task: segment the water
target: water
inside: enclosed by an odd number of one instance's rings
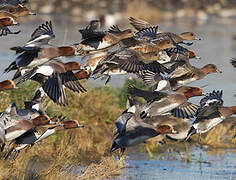
[[[206,85],[208,86],[204,88],[205,93],[211,91],[214,89],[220,89],[224,90],[224,96],[223,96],[225,105],[235,105],[236,99],[233,97],[236,92],[236,87],[235,83],[236,77],[236,69],[233,68],[230,63],[230,58],[236,56],[236,52],[233,46],[232,36],[235,34],[235,29],[236,21],[224,19],[212,19],[198,26],[196,21],[185,21],[165,22],[159,23],[163,30],[179,33],[186,31],[193,31],[204,40],[193,43],[195,44],[189,48],[195,50],[202,59],[200,60],[191,60],[191,62],[194,66],[201,67],[209,63],[213,63],[217,65],[219,69],[224,72],[221,74],[212,74],[201,80],[193,83],[191,85],[201,86]],[[198,148],[191,148],[190,151],[193,157],[192,163],[188,163],[184,160],[180,158],[169,159],[165,156],[161,161],[159,155],[157,155],[152,159],[149,158],[148,154],[139,152],[130,152],[127,159],[125,160],[126,168],[124,168],[124,172],[118,179],[176,179],[236,179],[235,155],[230,150],[224,149],[220,150],[220,155],[217,150],[211,155],[209,151]],[[26,17],[26,21],[22,22],[21,26],[10,28],[16,30],[21,29],[22,31],[19,35],[13,36],[15,35],[0,38],[0,72],[2,72],[16,57],[13,51],[8,50],[10,47],[24,44],[29,39],[30,35],[37,26],[43,22],[52,18],[45,16],[38,16],[36,17]],[[66,18],[58,17],[54,17],[53,19],[56,38],[51,44],[56,45],[71,44],[79,42],[80,36],[77,29],[81,28],[80,24],[71,24]],[[120,87],[124,82],[125,78],[130,77],[129,76],[117,76],[112,78],[110,85]],[[99,86],[103,85],[104,81],[96,80],[90,80],[89,83],[92,86]],[[13,73],[0,75],[0,80],[8,79],[12,77]],[[203,163],[199,163],[199,158],[201,152],[202,154]],[[200,99],[198,97],[191,100],[196,103],[200,100]],[[74,57],[70,60],[80,60],[80,57]],[[121,27],[128,26],[121,23]]]
[[[195,179],[199,180],[200,179],[208,180],[213,179],[236,179],[236,172],[235,155],[229,150],[222,150],[220,149],[213,152],[208,150],[203,150],[197,147],[195,147],[190,149],[191,154],[192,158],[192,162],[188,163],[185,158],[186,154],[185,152],[176,153],[172,152],[172,157],[169,157],[166,152],[160,160],[160,155],[157,155],[152,159],[145,153],[138,152],[130,154],[124,163],[125,167],[121,176],[116,179],[124,179],[135,180],[170,179],[182,180]]]

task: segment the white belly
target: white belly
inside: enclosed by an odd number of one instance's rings
[[[20,136],[26,132],[25,130],[15,130],[17,131],[10,132],[6,134],[5,135],[6,141],[10,141]]]

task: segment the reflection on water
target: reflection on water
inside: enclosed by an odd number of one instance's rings
[[[192,64],[198,67],[202,67],[210,62],[216,64],[223,73],[221,74],[213,74],[208,76],[202,80],[193,83],[192,85],[202,86],[209,85],[203,89],[206,93],[214,89],[224,89],[224,95],[225,105],[235,105],[236,100],[233,96],[236,92],[236,87],[235,83],[236,79],[236,70],[230,65],[230,58],[236,56],[236,52],[233,48],[233,43],[231,38],[235,33],[235,26],[236,22],[219,19],[213,19],[200,26],[195,25],[194,21],[181,21],[169,23],[162,22],[160,25],[163,30],[179,33],[186,31],[191,31],[196,32],[196,34],[204,40],[197,42],[189,48],[196,50],[198,56],[203,58],[200,60],[191,60]],[[125,162],[128,167],[124,169],[124,173],[117,179],[202,179],[231,179],[236,177],[235,155],[228,150],[222,150],[223,154],[211,154],[198,148],[194,148],[190,151],[193,157],[193,163],[188,163],[180,159],[178,160],[164,158],[161,161],[157,155],[154,159],[149,159],[148,155],[144,153],[131,153]],[[15,53],[8,49],[13,46],[18,46],[24,44],[29,38],[34,29],[43,22],[52,18],[45,16],[37,16],[37,20],[30,18],[22,23],[20,27],[11,27],[23,30],[20,34],[15,36],[1,37],[0,50],[0,73],[15,59]],[[51,44],[56,45],[79,43],[80,37],[78,30],[85,24],[71,24],[64,18],[58,17],[53,19],[56,38]],[[122,86],[124,79],[129,76],[117,76],[112,78],[110,85],[117,86]],[[89,83],[91,86],[103,85],[104,81],[96,80],[90,80]],[[0,81],[12,77],[13,72],[0,76]],[[199,163],[200,152],[202,152],[202,163]],[[77,56],[70,59],[73,60],[81,60]],[[200,98],[194,98],[193,102],[198,102]],[[119,24],[122,26],[128,26],[128,24]],[[125,18],[123,22],[127,22]]]

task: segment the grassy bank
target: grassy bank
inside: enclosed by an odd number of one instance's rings
[[[119,98],[111,93],[111,90],[107,88],[96,88],[92,89],[88,88],[88,92],[84,94],[79,94],[67,91],[67,94],[69,105],[65,107],[58,106],[48,99],[46,100],[45,105],[46,111],[50,116],[59,115],[61,114],[69,119],[77,120],[86,126],[83,128],[59,132],[51,137],[35,145],[27,151],[23,150],[15,161],[11,160],[7,161],[1,161],[0,174],[0,179],[17,179],[37,177],[41,179],[55,179],[55,176],[61,177],[61,173],[58,173],[60,169],[70,165],[86,165],[90,164],[89,168],[85,171],[84,177],[93,176],[95,172],[101,176],[108,177],[117,173],[119,169],[110,156],[109,151],[111,145],[113,122],[121,113],[122,109],[119,105]],[[2,112],[11,103],[15,101],[20,108],[23,107],[24,100],[29,100],[33,95],[37,85],[33,83],[26,83],[18,89],[11,91],[0,92],[1,110]],[[33,162],[38,162],[38,172],[27,172],[27,168],[30,171],[29,164]],[[48,168],[42,168],[40,173],[40,164],[46,164],[42,166]]]

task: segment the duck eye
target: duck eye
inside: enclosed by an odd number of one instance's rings
[[[191,37],[192,36],[195,34],[191,33]]]

